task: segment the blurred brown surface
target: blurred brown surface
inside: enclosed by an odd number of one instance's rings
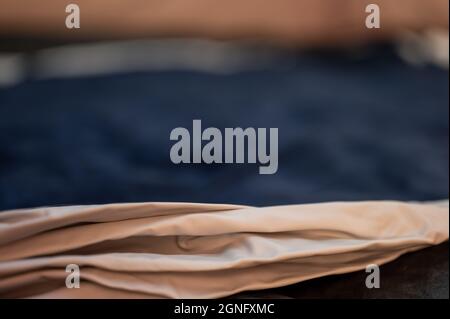
[[[267,1],[259,0],[230,0],[222,2],[207,0],[81,0],[67,1],[45,0],[0,0],[0,37],[7,38],[23,37],[30,38],[60,38],[72,40],[150,37],[203,37],[225,39],[263,40],[274,43],[305,46],[322,46],[365,42],[370,40],[394,38],[405,30],[418,30],[435,27],[448,28],[448,0],[364,0],[276,0]],[[71,3],[79,4],[81,14],[81,28],[69,30],[65,26],[66,13],[64,8]],[[364,8],[371,3],[379,4],[381,13],[381,29],[368,29],[364,26],[367,14]]]

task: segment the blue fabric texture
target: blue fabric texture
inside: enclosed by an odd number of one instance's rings
[[[233,203],[253,205],[269,205],[341,200],[389,199],[410,200],[434,200],[448,197],[449,176],[448,171],[448,72],[431,66],[415,67],[405,64],[388,48],[381,48],[362,58],[351,58],[337,54],[292,56],[293,67],[286,69],[275,67],[226,75],[173,71],[139,73],[70,79],[36,80],[30,79],[16,86],[0,89],[0,210],[36,206],[145,201],[180,201]],[[170,161],[169,150],[173,142],[169,140],[170,130],[179,126],[191,128],[193,119],[201,119],[203,127],[279,127],[279,169],[275,175],[259,175],[256,164],[233,164],[223,165],[189,164],[175,165]]]

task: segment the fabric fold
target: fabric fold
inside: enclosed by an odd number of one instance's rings
[[[407,203],[391,201],[369,201],[365,202],[339,202],[265,207],[261,208],[233,205],[178,203],[145,203],[43,208],[11,211],[0,213],[0,297],[56,298],[213,298],[227,296],[241,291],[277,287],[323,276],[361,270],[370,264],[384,264],[406,253],[444,242],[449,237],[449,214],[448,203]],[[69,289],[65,287],[66,267],[69,263],[80,266],[81,287]]]

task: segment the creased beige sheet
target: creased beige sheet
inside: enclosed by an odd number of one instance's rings
[[[406,203],[390,201],[370,201],[366,202],[342,202],[266,207],[261,208],[231,205],[179,203],[145,203],[41,208],[0,212],[0,297],[65,298],[211,298],[227,296],[241,291],[277,287],[323,276],[361,270],[370,264],[384,264],[407,252],[416,250],[448,240],[449,232],[449,215],[448,202],[441,204]],[[64,285],[68,274],[65,270],[68,264],[79,265],[81,273],[81,287],[69,289]]]

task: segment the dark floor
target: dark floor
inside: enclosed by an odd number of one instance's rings
[[[365,283],[366,278],[369,274],[362,270],[357,272],[341,275],[328,276],[280,288],[240,293],[230,298],[305,298],[309,299],[324,298],[328,299],[381,298],[430,298],[449,299],[449,246],[449,242],[405,255],[394,261],[380,267],[380,289],[367,289]]]

